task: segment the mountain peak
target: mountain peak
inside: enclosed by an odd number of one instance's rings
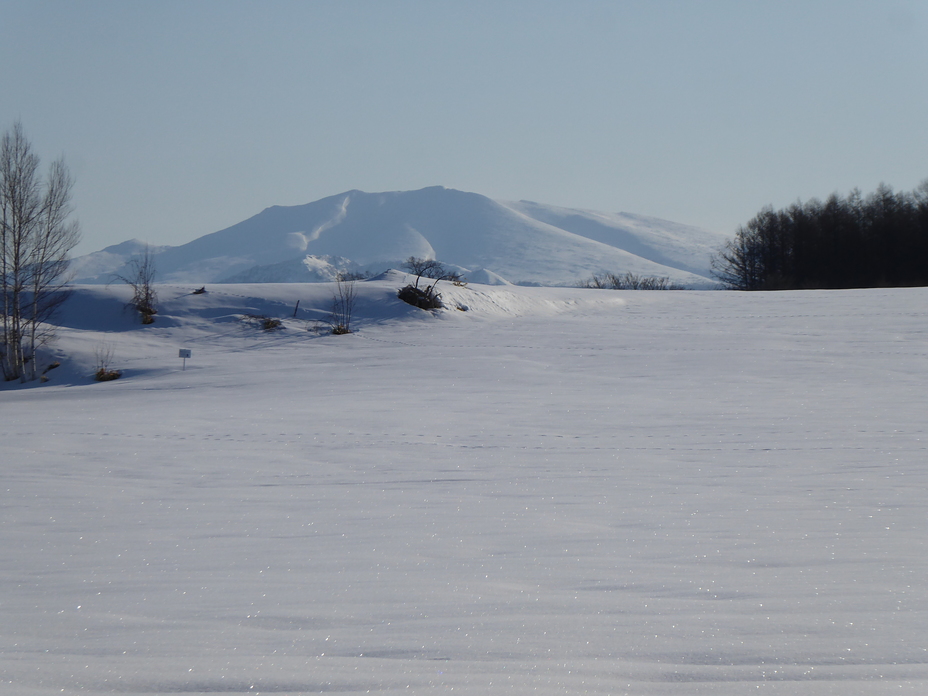
[[[286,281],[309,280],[305,269],[327,276],[315,262],[304,263],[305,259],[343,259],[352,268],[376,273],[401,264],[409,256],[436,258],[493,282],[547,285],[574,285],[596,273],[608,272],[667,277],[683,285],[710,284],[709,259],[711,252],[724,241],[721,236],[686,225],[636,215],[567,209],[528,201],[509,203],[438,185],[411,191],[368,193],[355,189],[302,205],[269,207],[247,220],[179,246],[159,249],[155,261],[160,280],[174,282],[220,282],[253,277]],[[100,282],[103,265],[112,274],[143,248],[144,243],[132,240],[75,260],[78,282]]]

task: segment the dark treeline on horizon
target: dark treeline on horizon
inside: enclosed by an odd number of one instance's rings
[[[804,203],[798,202],[780,211],[767,207],[736,232],[735,238],[727,242],[713,260],[713,269],[717,278],[729,288],[743,290],[826,289],[928,285],[928,184],[928,179],[914,191],[894,193],[891,187],[881,184],[874,193],[864,198],[856,188],[846,198],[833,194],[824,202],[814,199]]]

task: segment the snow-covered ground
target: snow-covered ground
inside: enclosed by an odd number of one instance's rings
[[[393,295],[401,277],[357,284],[356,333],[338,337],[311,330],[331,299],[332,285],[268,285],[159,288],[163,306],[155,326],[139,327],[123,312],[124,288],[84,287],[70,301],[57,348],[67,359],[46,385],[0,390],[0,694],[338,693],[343,694],[923,694],[928,688],[928,318],[928,289],[764,293],[650,292],[475,286],[443,290],[452,308],[434,315],[401,304]],[[110,346],[123,379],[97,385],[88,376],[102,345]],[[286,329],[268,334],[239,318],[245,314],[284,317]],[[194,353],[183,372],[178,348]]]

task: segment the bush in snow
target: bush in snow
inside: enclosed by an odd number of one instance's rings
[[[336,290],[332,300],[332,307],[328,322],[332,328],[332,334],[341,335],[351,333],[351,323],[355,302],[355,279],[347,279],[340,274],[336,281]]]
[[[94,374],[95,381],[111,381],[117,379],[121,376],[121,372],[117,370],[113,370],[110,366],[114,356],[114,348],[109,343],[103,343],[95,349],[96,364],[97,368]]]
[[[624,275],[620,276],[613,273],[605,273],[599,276],[594,274],[589,280],[581,283],[581,287],[601,289],[634,290],[680,290],[685,288],[673,282],[668,277],[646,276],[641,276],[627,271]]]
[[[268,332],[277,330],[283,328],[282,320],[264,315],[245,315],[240,319],[243,323],[263,330]]]
[[[439,309],[443,307],[440,293],[434,292],[434,284],[424,289],[421,289],[413,285],[407,285],[400,289],[397,294],[398,298],[409,304],[426,310]]]
[[[398,290],[398,297],[405,302],[423,309],[438,309],[443,307],[440,293],[434,291],[439,280],[446,280],[461,286],[465,285],[465,280],[461,274],[446,268],[441,262],[433,259],[426,259],[410,256],[402,266],[407,270],[416,275],[416,281],[414,285],[408,285]],[[429,286],[420,289],[419,283],[423,277],[435,281]]]
[[[101,368],[94,373],[94,377],[96,381],[111,381],[117,379],[121,377],[121,372],[117,370],[104,370]]]

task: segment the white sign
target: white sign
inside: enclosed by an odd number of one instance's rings
[[[179,355],[178,357],[186,359],[192,357],[192,351],[189,349],[180,349],[179,351]]]

